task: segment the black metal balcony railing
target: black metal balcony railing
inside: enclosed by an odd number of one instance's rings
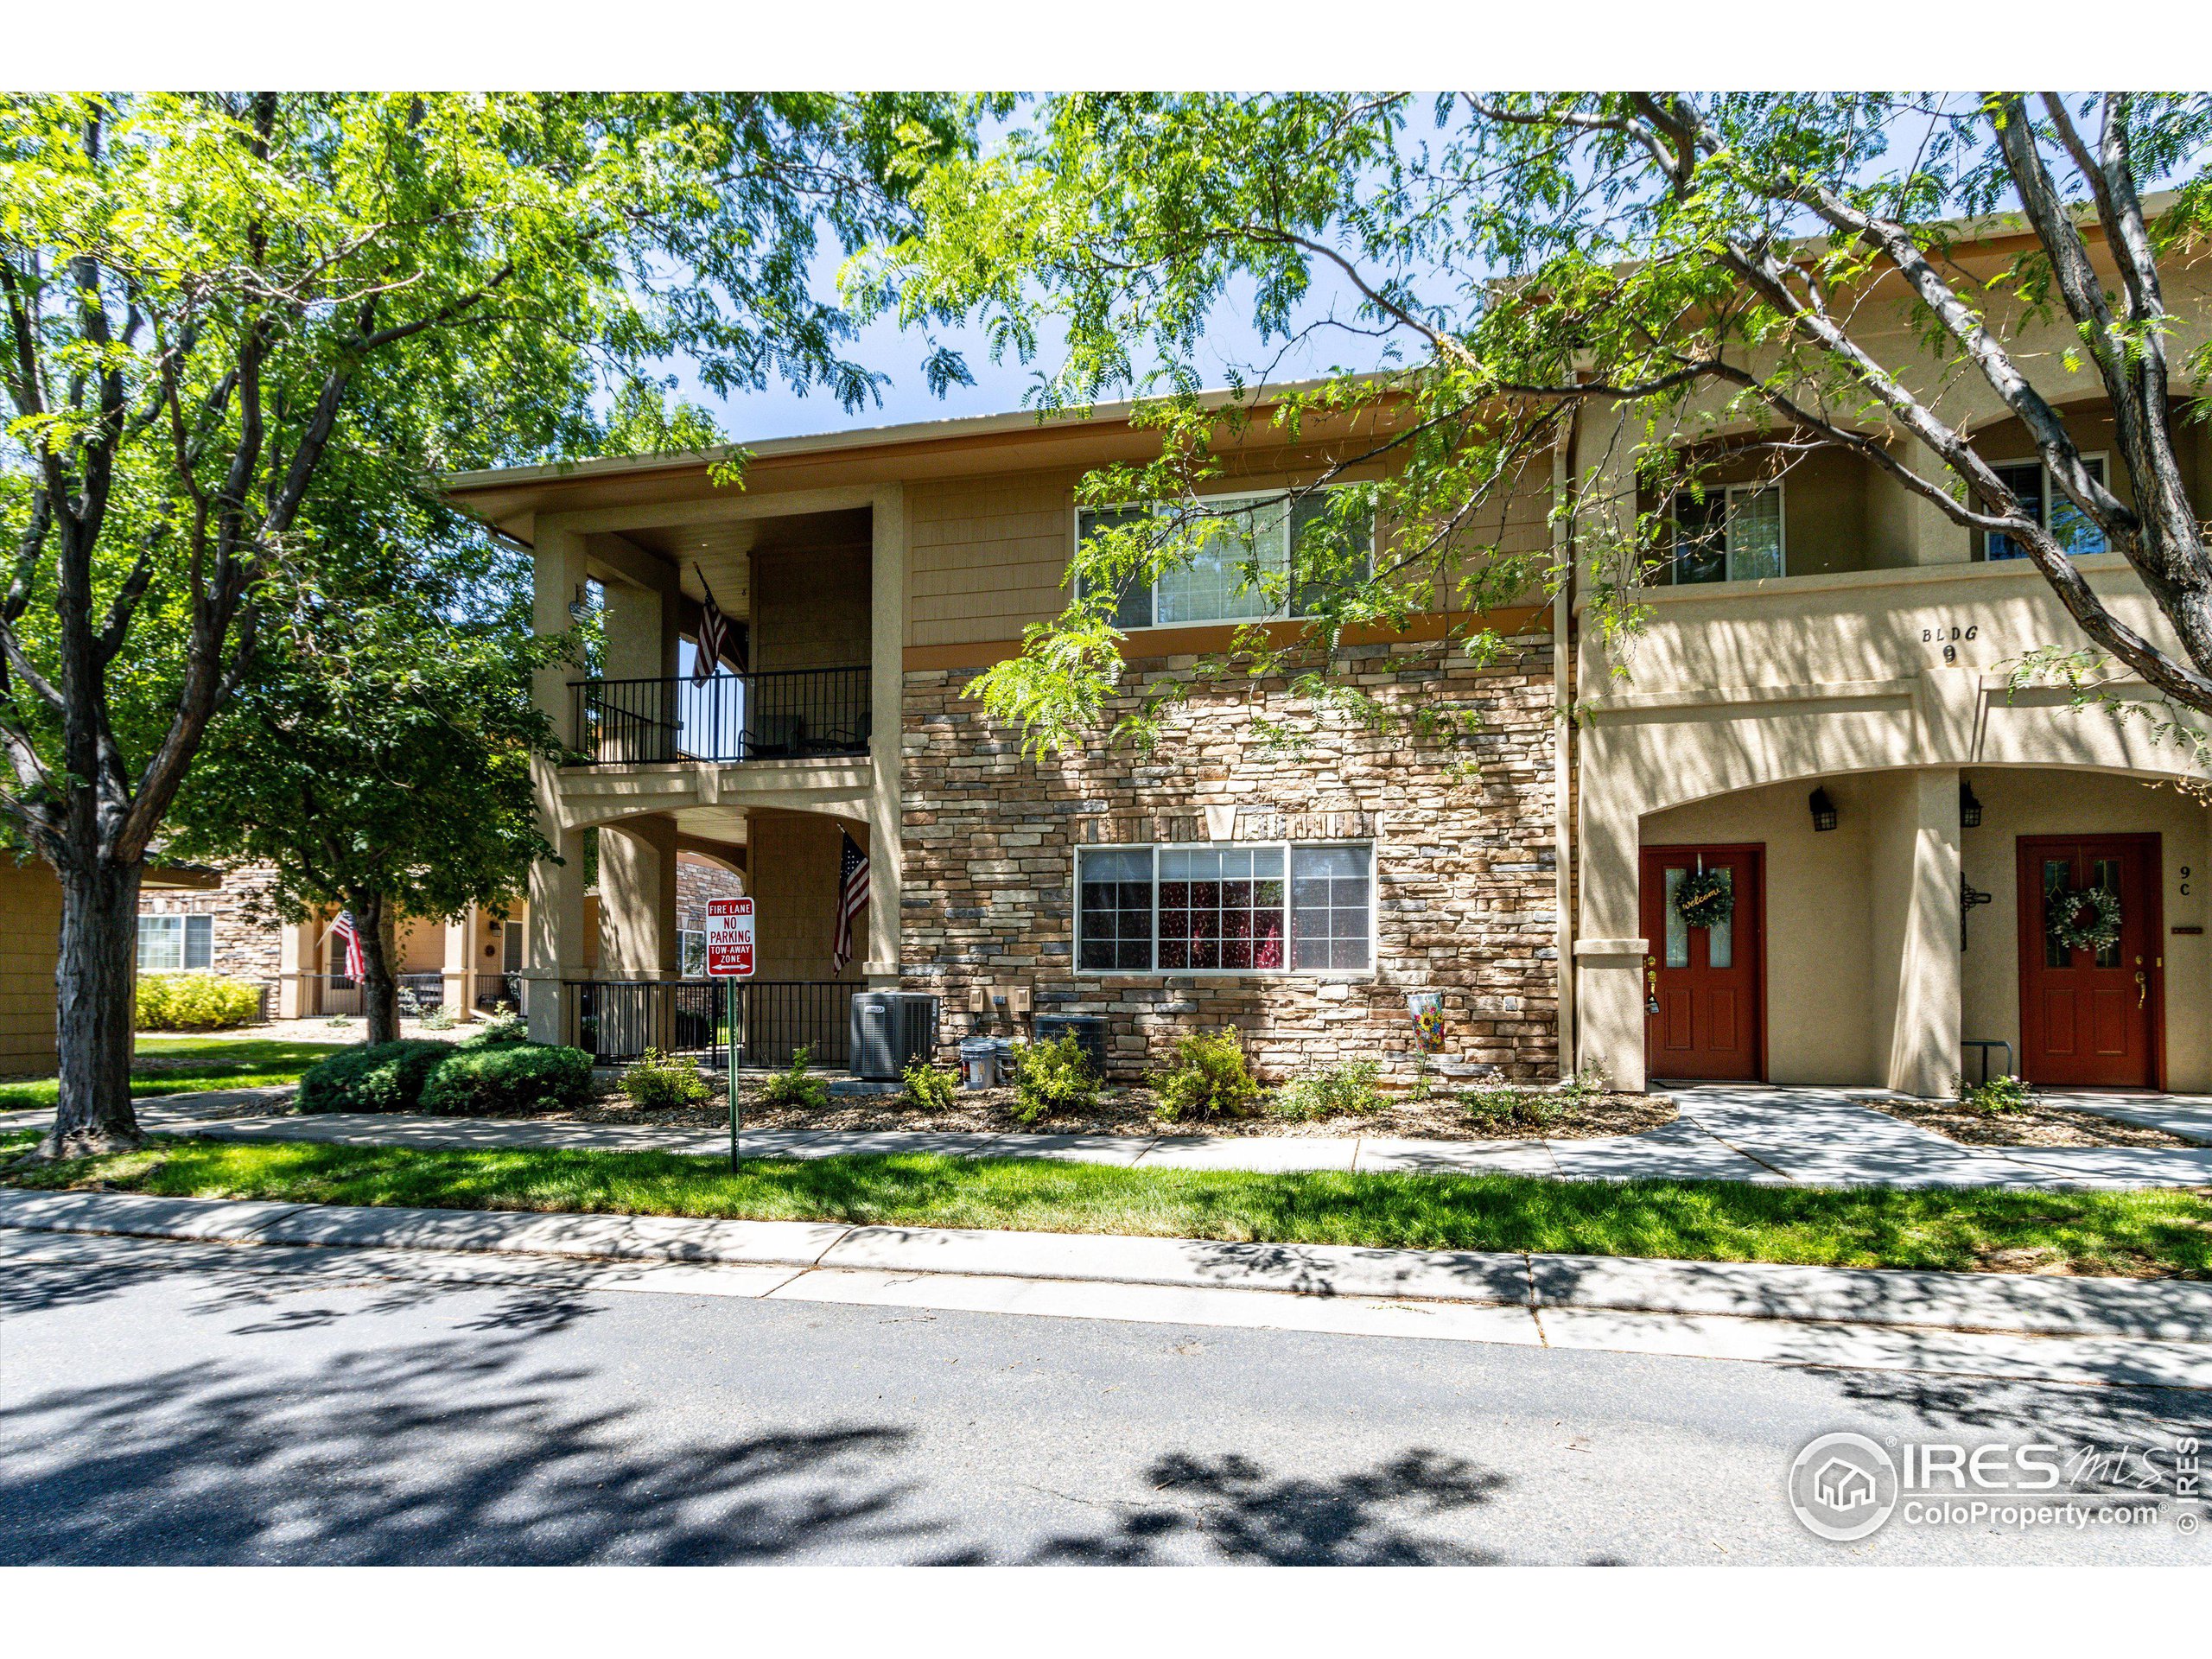
[[[726,982],[710,980],[569,982],[568,1041],[604,1065],[635,1060],[651,1048],[664,1053],[709,1056],[728,1047]],[[785,1066],[802,1046],[809,1049],[813,1066],[842,1071],[849,1063],[849,1013],[855,985],[847,982],[747,982],[737,984],[737,1013],[746,1066]]]
[[[685,678],[580,681],[571,683],[582,765],[632,764],[690,760],[727,761],[865,753],[870,736],[870,670],[864,665],[716,676],[698,685]]]

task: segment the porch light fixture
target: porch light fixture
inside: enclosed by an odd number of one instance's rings
[[[588,620],[591,608],[588,600],[585,584],[577,584],[575,596],[567,607],[568,612],[574,622],[581,626]]]
[[[1823,788],[1815,787],[1809,798],[1809,806],[1814,830],[1817,832],[1830,831],[1837,829],[1839,819],[1838,809]]]
[[[1981,824],[1983,811],[1982,804],[1973,792],[1969,782],[1962,775],[1960,786],[1960,822],[1962,828],[1976,828]]]

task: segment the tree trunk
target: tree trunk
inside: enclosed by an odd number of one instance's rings
[[[350,906],[360,939],[364,960],[362,1004],[366,1023],[366,1040],[372,1044],[392,1041],[398,1036],[397,988],[391,965],[391,931],[387,923],[387,903],[381,895],[356,893]]]
[[[138,899],[143,866],[97,855],[60,871],[64,897],[56,974],[58,997],[59,1094],[54,1128],[39,1150],[43,1157],[73,1157],[136,1147],[141,1141],[130,1090]]]

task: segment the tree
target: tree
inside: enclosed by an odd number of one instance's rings
[[[422,480],[446,467],[570,452],[591,433],[590,394],[681,355],[716,393],[786,379],[859,403],[875,394],[880,377],[844,354],[851,321],[808,289],[809,266],[825,229],[849,247],[906,223],[887,168],[896,148],[957,140],[958,124],[940,99],[810,96],[277,94],[0,98],[0,392],[9,404],[0,507],[10,554],[0,599],[0,818],[56,868],[65,893],[58,981],[61,1084],[50,1154],[135,1141],[128,1082],[132,943],[141,866],[213,719],[240,693],[264,621],[264,581],[285,564],[334,455]]]
[[[1058,97],[989,154],[931,157],[915,195],[929,233],[877,251],[855,275],[861,297],[910,321],[976,319],[996,354],[1030,358],[1055,325],[1068,347],[1036,398],[1050,410],[1132,390],[1164,440],[1159,463],[1095,474],[1084,499],[1169,505],[1096,537],[1079,553],[1068,611],[982,683],[989,705],[1046,748],[1077,742],[1120,671],[1111,595],[1229,533],[1194,488],[1219,472],[1219,445],[1262,417],[1285,437],[1322,427],[1353,435],[1321,485],[1378,467],[1386,474],[1313,518],[1343,527],[1369,511],[1392,526],[1371,571],[1325,533],[1300,549],[1295,577],[1247,567],[1251,583],[1315,579],[1327,594],[1304,644],[1327,647],[1347,622],[1402,619],[1414,577],[1443,584],[1465,612],[1563,584],[1573,573],[1550,551],[1514,551],[1484,530],[1484,510],[1551,455],[1568,423],[1592,409],[1622,412],[1646,507],[1606,533],[1600,504],[1568,497],[1598,626],[1632,623],[1632,590],[1681,491],[1698,492],[1703,435],[1751,428],[1780,468],[1816,446],[1848,449],[1960,524],[2012,538],[2048,582],[2088,642],[2023,658],[2021,672],[2139,676],[2177,716],[2212,711],[2212,555],[2183,484],[2184,423],[2201,419],[2212,346],[2202,295],[2169,296],[2161,265],[2199,256],[2212,220],[2212,99],[2196,96],[1467,94]],[[2145,636],[2105,606],[2054,529],[2005,483],[1975,422],[1950,413],[1942,389],[1979,381],[2022,423],[2073,512],[2133,565],[2177,642]],[[2072,337],[2058,372],[2109,403],[2125,493],[2085,462],[2074,426],[2015,330],[2055,317]],[[1243,292],[1268,359],[1233,365],[1229,405],[1197,396],[1209,324]],[[1333,339],[1367,355],[1304,388],[1273,385],[1282,356]],[[2030,239],[1992,276],[1958,257],[1987,214]],[[1249,629],[1230,659],[1250,672],[1285,654]],[[1497,644],[1471,621],[1462,642],[1479,654]],[[1325,671],[1300,680],[1316,696],[1334,696]]]
[[[266,901],[283,920],[306,921],[333,907],[349,911],[361,933],[367,1039],[385,1042],[397,1034],[397,982],[387,948],[397,919],[448,920],[520,895],[532,861],[553,853],[536,827],[531,760],[558,753],[554,728],[531,698],[531,672],[567,642],[531,633],[527,558],[486,543],[427,499],[348,516],[316,548],[329,579],[305,585],[265,621],[259,660],[206,740],[170,816],[169,854],[267,862],[275,873]]]

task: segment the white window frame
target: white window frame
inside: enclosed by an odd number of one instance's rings
[[[702,929],[688,929],[678,927],[678,977],[685,977],[685,967],[693,959],[689,942],[695,939],[698,942],[698,956],[702,966],[706,954],[706,931]]]
[[[138,933],[135,960],[139,972],[209,972],[213,970],[213,915],[185,912],[143,913],[137,918]],[[168,935],[174,942],[176,961],[172,966],[145,962],[147,938],[149,932]],[[200,934],[207,961],[195,965],[192,962],[194,932]],[[157,925],[149,931],[148,923]]]
[[[1787,480],[1777,478],[1765,482],[1708,486],[1703,493],[1709,500],[1716,493],[1721,495],[1725,567],[1724,582],[1775,580],[1789,575]],[[1773,576],[1740,577],[1735,572],[1736,552],[1732,532],[1737,518],[1732,502],[1738,494],[1753,494],[1770,491],[1777,497],[1777,551],[1779,568]],[[1721,585],[1714,582],[1683,582],[1679,576],[1680,532],[1678,528],[1669,549],[1669,585],[1692,588]],[[1687,489],[1677,491],[1673,500],[1677,502],[1690,493]],[[1669,503],[1670,518],[1675,512],[1674,502]]]
[[[1134,978],[1156,979],[1290,978],[1316,981],[1353,982],[1374,979],[1379,960],[1377,868],[1377,844],[1374,840],[1333,839],[1310,841],[1230,841],[1084,843],[1077,846],[1071,861],[1072,971],[1076,977],[1088,979]],[[1276,850],[1283,855],[1284,967],[1274,969],[1218,969],[1163,968],[1159,965],[1160,936],[1158,855],[1162,852],[1262,851]],[[1369,963],[1365,969],[1294,968],[1295,943],[1293,860],[1297,851],[1363,850],[1367,857]],[[1083,966],[1083,907],[1081,897],[1083,854],[1091,852],[1146,852],[1153,855],[1152,964],[1145,968],[1086,968]]]
[[[1283,505],[1287,589],[1281,608],[1257,615],[1182,619],[1168,623],[1159,623],[1158,578],[1150,584],[1150,623],[1125,630],[1133,633],[1156,630],[1299,620],[1310,613],[1298,613],[1289,608],[1297,587],[1287,561],[1294,550],[1288,543],[1292,490],[1287,488],[1204,495],[1196,500],[1209,512],[1242,503],[1277,501]],[[1086,514],[1103,515],[1132,511],[1149,511],[1155,517],[1166,516],[1170,510],[1158,504],[1130,503],[1113,507],[1076,506],[1071,516],[1071,563],[1080,555],[1084,541],[1084,521]],[[1371,577],[1379,537],[1379,524],[1371,521],[1366,564]],[[1351,486],[1341,484],[1325,486],[1327,491]]]
[[[2034,465],[2041,467],[2042,481],[2039,526],[2048,533],[2051,528],[2051,513],[2056,499],[2064,493],[2056,486],[2047,461],[2040,453],[1992,461],[1989,464],[1993,472]],[[1983,531],[1980,562],[1993,563],[2011,563],[2026,561],[2025,553],[1993,556],[1989,550],[1990,538],[2003,532]],[[2108,491],[2112,487],[2109,453],[2106,451],[2080,452],[2080,458],[2085,462],[2095,462],[2101,470],[2101,480]],[[2105,551],[2111,551],[2108,541]]]

